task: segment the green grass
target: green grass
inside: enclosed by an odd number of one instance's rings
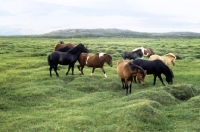
[[[109,78],[105,78],[101,70],[97,68],[91,78],[90,74],[92,69],[87,67],[84,68],[84,76],[80,76],[75,65],[75,75],[70,74],[66,77],[67,66],[59,66],[61,71],[57,71],[61,77],[57,77],[53,71],[53,77],[49,77],[49,67],[47,63],[47,57],[52,51],[55,44],[62,40],[58,38],[17,37],[0,37],[0,54],[1,58],[0,69],[0,131],[55,131],[78,132],[87,131],[92,132],[96,131],[101,132],[113,132],[132,131],[136,132],[149,131],[156,132],[154,131],[195,132],[200,131],[200,112],[199,108],[200,94],[200,74],[200,55],[199,53],[200,39],[168,39],[110,38],[87,38],[61,39],[65,42],[71,42],[75,44],[82,43],[86,45],[91,53],[104,52],[112,54],[114,67],[109,67],[106,63],[104,67]],[[121,53],[142,46],[152,48],[156,54],[163,55],[170,52],[182,57],[176,61],[176,66],[169,65],[174,73],[174,83],[171,87],[170,85],[162,86],[161,82],[157,79],[156,85],[153,87],[153,77],[149,74],[145,79],[146,84],[143,86],[133,83],[132,93],[127,96],[125,94],[125,90],[122,90],[120,79],[116,73],[116,62],[121,59]],[[179,97],[185,97],[183,101]]]

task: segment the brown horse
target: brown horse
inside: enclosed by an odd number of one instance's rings
[[[143,58],[143,56],[147,56],[148,58],[155,53],[153,51],[151,48],[147,48],[141,47],[139,48],[134,48],[136,49],[132,50],[133,52],[139,50],[140,48],[143,54],[141,58]]]
[[[60,48],[67,46],[70,48],[76,47],[75,46],[75,45],[71,43],[64,44],[63,40],[62,42],[61,40],[60,43],[56,44],[53,50],[54,51],[58,50]]]
[[[138,79],[141,84],[144,84],[144,80],[146,75],[146,70],[144,70],[140,67],[131,62],[130,62],[126,60],[119,60],[117,64],[117,73],[120,78],[121,78],[122,86],[123,89],[126,89],[126,96],[128,93],[128,84],[130,80],[130,91],[129,91],[131,94],[131,89],[134,75],[135,77],[136,75]]]
[[[79,73],[83,75],[84,75],[83,73],[83,69],[85,65],[89,67],[90,67],[94,68],[92,69],[92,73],[90,75],[92,76],[94,72],[95,68],[101,68],[102,72],[103,72],[105,77],[107,77],[106,73],[104,69],[104,66],[103,68],[105,61],[111,68],[112,66],[112,56],[108,54],[103,53],[91,54],[82,53],[79,58],[78,61],[79,61],[79,65],[77,66],[79,70]]]
[[[163,56],[155,55],[150,56],[149,60],[160,60],[164,62],[167,66],[169,66],[171,62],[172,63],[174,67],[175,65],[176,56],[172,53],[169,53]]]

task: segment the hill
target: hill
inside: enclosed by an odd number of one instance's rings
[[[116,29],[112,28],[114,29],[69,29],[53,31],[48,33],[43,34],[42,36],[55,37],[65,37],[69,38],[74,37],[72,38],[85,37],[121,37],[138,38],[181,38],[179,37],[186,38],[200,38],[200,33],[188,32],[177,32],[159,33],[153,33],[137,32],[129,30]]]

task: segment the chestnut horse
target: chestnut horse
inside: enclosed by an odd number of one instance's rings
[[[132,51],[134,52],[140,49],[141,49],[141,50],[143,54],[141,58],[143,58],[143,56],[147,56],[148,58],[155,53],[153,51],[151,48],[147,48],[141,47],[140,48],[136,48],[133,50]]]
[[[131,90],[133,79],[134,76],[138,76],[137,77],[140,82],[140,83],[144,85],[144,80],[146,75],[146,71],[142,68],[138,66],[133,63],[126,60],[119,60],[117,64],[117,73],[120,78],[121,78],[122,86],[123,89],[126,89],[126,96],[128,93],[128,83],[130,80],[130,91],[129,91],[131,94]]]
[[[169,53],[163,56],[155,55],[150,56],[149,60],[161,60],[162,61],[168,66],[169,66],[171,62],[174,67],[175,65],[176,56],[172,53]]]
[[[101,68],[102,72],[103,72],[105,77],[107,77],[106,73],[104,69],[104,66],[103,68],[105,61],[111,68],[112,66],[112,56],[108,54],[103,53],[91,54],[82,53],[79,58],[78,61],[79,61],[79,65],[77,66],[80,74],[84,75],[83,70],[83,69],[85,65],[89,67],[90,67],[94,68],[92,69],[92,73],[90,75],[92,76],[94,72],[95,68]]]
[[[64,44],[63,40],[62,42],[61,40],[60,43],[56,44],[53,50],[54,51],[58,50],[60,48],[67,46],[70,48],[76,47],[75,46],[75,45],[71,43]]]

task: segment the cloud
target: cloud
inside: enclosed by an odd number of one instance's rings
[[[198,6],[200,2],[193,0],[148,0],[123,0],[125,1],[117,0],[82,0],[81,2],[78,0],[69,1],[63,0],[15,0],[16,1],[10,0],[4,1],[0,0],[1,3],[0,8],[0,29],[5,29],[0,31],[0,35],[3,34],[11,34],[15,35],[28,34],[40,34],[52,31],[54,30],[78,28],[88,29],[97,28],[112,28],[129,29],[134,31],[151,32],[160,32],[181,31],[185,31],[200,32],[198,29],[200,29],[200,17],[197,12],[200,12],[200,8]]]

